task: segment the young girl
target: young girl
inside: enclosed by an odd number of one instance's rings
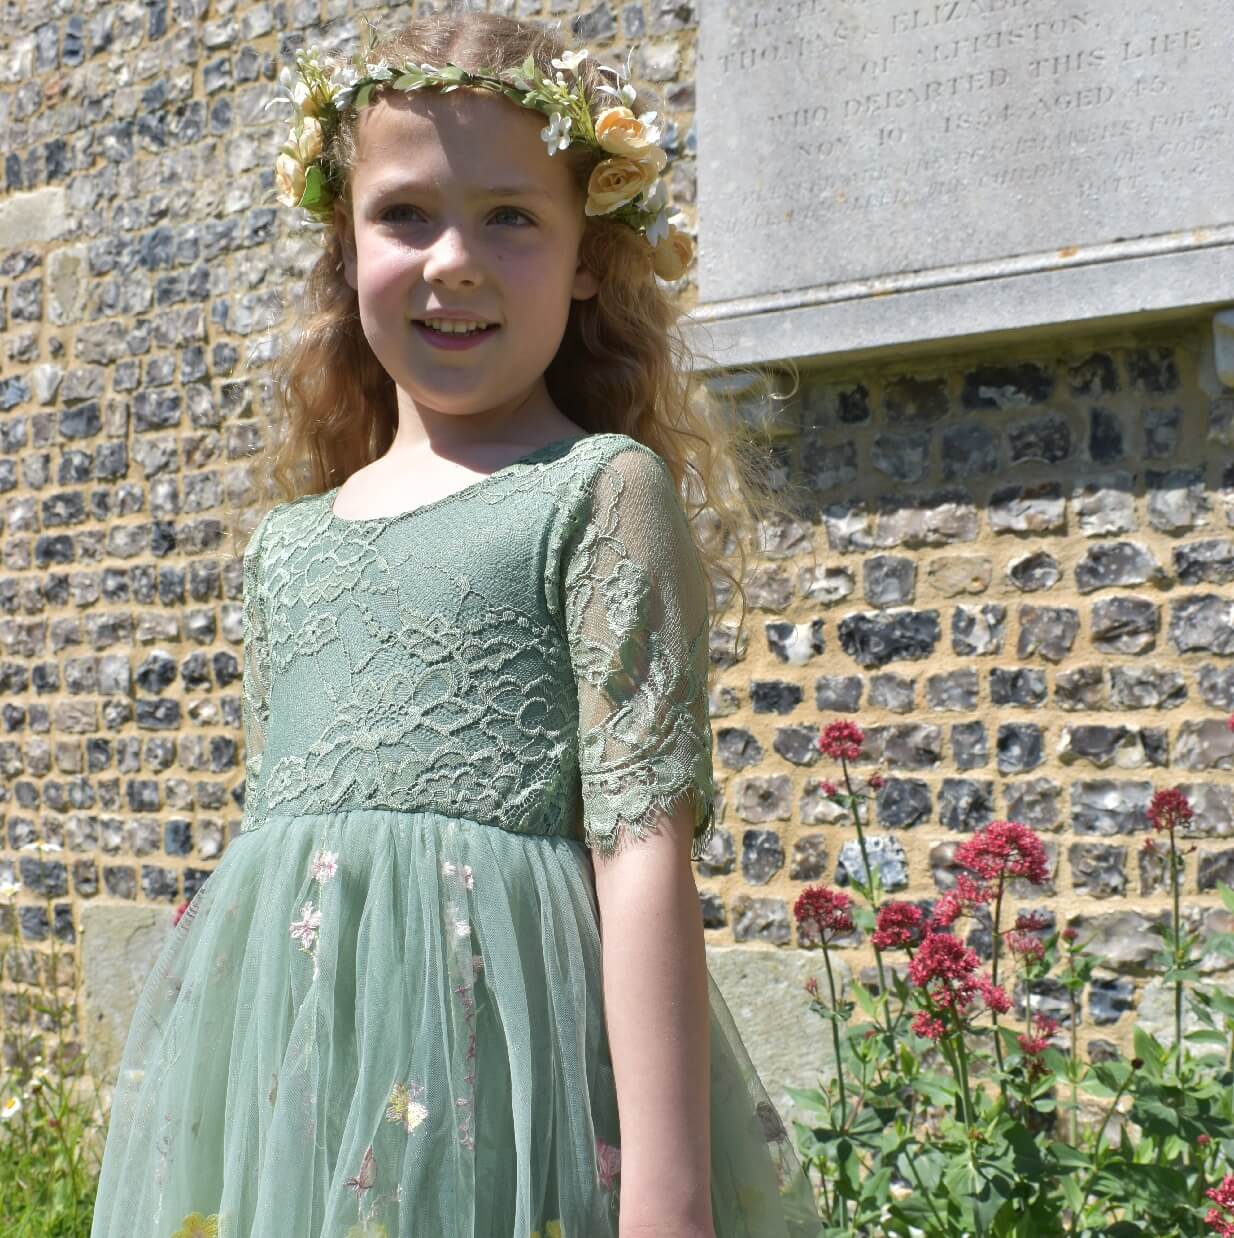
[[[712,829],[708,574],[678,490],[688,465],[706,478],[710,429],[692,407],[671,301],[654,277],[678,278],[691,257],[688,239],[669,223],[660,132],[623,77],[533,26],[475,14],[414,21],[340,69],[306,53],[285,80],[297,119],[275,170],[281,197],[324,226],[325,251],[310,276],[303,330],[279,363],[287,427],[272,469],[286,496],[263,515],[244,550],[246,780],[242,828],[161,949],[135,1011],[114,1096],[92,1238],[745,1238],[813,1238],[822,1231],[809,1185],[707,968],[692,870]]]

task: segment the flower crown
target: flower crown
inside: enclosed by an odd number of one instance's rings
[[[365,107],[382,86],[404,91],[432,88],[445,93],[464,87],[492,90],[543,114],[550,122],[540,131],[550,156],[576,145],[590,148],[602,158],[590,175],[584,212],[589,216],[610,216],[642,234],[650,248],[654,272],[666,281],[681,278],[693,257],[693,241],[669,219],[681,218],[669,205],[667,188],[661,176],[668,164],[655,111],[635,115],[636,91],[619,69],[598,65],[596,70],[612,78],[596,88],[615,101],[593,118],[580,78],[579,65],[589,56],[588,50],[568,51],[550,61],[556,76],[545,75],[529,55],[519,70],[470,72],[450,63],[439,68],[428,64],[393,66],[383,60],[370,63],[364,53],[332,72],[315,48],[296,52],[296,74],[284,66],[278,78],[287,92],[269,100],[266,106],[289,101],[295,112],[294,123],[275,163],[276,196],[284,205],[301,208],[322,224],[332,217],[334,200],[343,186],[326,153],[343,111]]]

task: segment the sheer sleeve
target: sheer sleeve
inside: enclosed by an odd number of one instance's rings
[[[270,703],[270,650],[262,564],[262,545],[270,513],[266,512],[247,542],[243,558],[243,627],[242,718],[245,762],[244,801],[241,832],[260,824],[262,803],[261,774]]]
[[[608,856],[657,829],[657,816],[687,799],[693,807],[692,859],[699,859],[713,829],[715,799],[708,697],[708,584],[672,474],[661,457],[637,443],[608,459],[589,482],[565,553],[562,608],[578,694],[580,772],[585,840],[595,853]]]

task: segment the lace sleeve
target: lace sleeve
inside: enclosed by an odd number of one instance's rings
[[[268,511],[255,528],[247,543],[243,558],[243,655],[242,718],[245,756],[244,803],[241,831],[245,831],[260,823],[262,794],[260,785],[265,739],[269,717],[270,675],[270,653],[262,569],[262,541],[269,515]]]
[[[578,693],[579,755],[585,839],[595,852],[606,857],[657,829],[657,816],[685,797],[693,806],[692,859],[699,859],[714,827],[714,790],[708,696],[708,584],[673,477],[662,458],[637,445],[610,458],[589,483],[576,528],[565,551],[563,612]]]

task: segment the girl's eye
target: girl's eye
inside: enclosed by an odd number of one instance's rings
[[[509,223],[511,215],[522,224],[531,224],[535,222],[530,215],[516,207],[498,207],[493,213],[493,218],[499,223]],[[409,206],[406,202],[400,202],[381,211],[381,219],[392,219],[399,218],[401,213],[407,210],[416,214],[420,214],[420,208]]]
[[[508,223],[513,222],[519,225],[530,224],[534,222],[528,214],[518,208],[508,207],[500,207],[493,212],[493,220],[498,223]]]
[[[417,208],[406,204],[398,204],[388,208],[382,212],[381,218],[385,220],[400,212],[417,212]]]

